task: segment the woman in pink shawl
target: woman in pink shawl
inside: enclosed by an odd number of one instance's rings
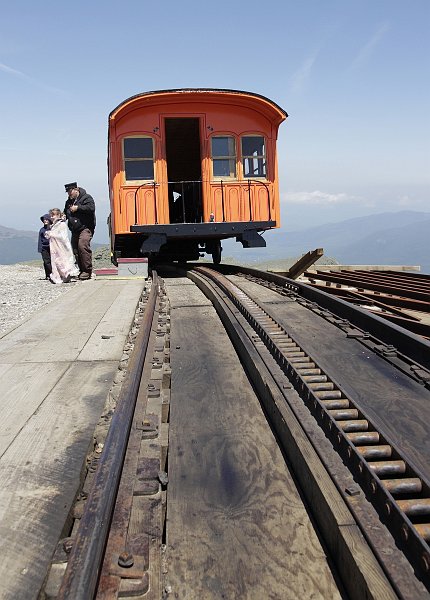
[[[68,230],[60,209],[54,208],[49,211],[50,218],[52,219],[52,224],[51,229],[46,232],[46,237],[49,238],[51,258],[52,270],[50,277],[51,282],[58,284],[71,282],[71,278],[78,275],[79,271],[75,264],[75,260],[68,235]]]

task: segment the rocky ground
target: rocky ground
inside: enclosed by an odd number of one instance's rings
[[[48,303],[67,292],[75,285],[80,285],[76,283],[55,285],[45,280],[43,267],[29,264],[16,264],[14,265],[0,265],[0,335],[17,325],[32,313],[42,308]]]
[[[54,285],[45,279],[42,261],[34,261],[27,263],[8,265],[0,264],[0,336],[10,329],[16,326],[34,312],[41,309],[47,304],[70,290],[76,285],[82,285],[83,282],[73,282],[69,284]],[[93,256],[94,268],[110,267],[110,250],[106,247],[94,249]]]

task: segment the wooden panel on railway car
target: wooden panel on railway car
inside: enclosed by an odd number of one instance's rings
[[[276,219],[276,213],[273,202],[273,187],[270,183],[264,184],[254,181],[249,186],[242,182],[235,184],[231,182],[212,182],[206,187],[209,197],[207,204],[207,209],[214,214],[215,221],[267,221],[271,219]]]
[[[111,113],[109,119],[109,183],[112,214],[111,227],[113,236],[130,234],[130,227],[135,224],[166,224],[174,222],[209,222],[213,212],[217,221],[272,221],[280,226],[280,216],[276,144],[278,127],[288,114],[267,98],[247,92],[207,89],[184,89],[143,93],[126,100]],[[173,187],[175,183],[193,188],[176,205]],[[219,147],[214,151],[214,141],[218,140],[230,140],[228,155]],[[157,198],[152,203],[148,197],[149,190],[153,184]],[[198,125],[193,129],[181,128],[188,121]],[[137,193],[137,207],[135,211],[134,195],[139,186],[143,186]],[[130,239],[124,238],[121,243],[133,245]],[[182,202],[184,206],[182,211],[176,210]],[[229,168],[221,163],[231,163]]]
[[[187,294],[172,313],[171,332],[172,388],[169,446],[169,477],[167,507],[167,581],[174,597],[191,599],[228,598],[268,598],[339,597],[337,587],[321,546],[279,449],[275,442],[258,401],[229,340],[213,308],[207,305],[207,300],[198,290],[186,285]],[[178,286],[166,279],[167,294],[177,295]]]

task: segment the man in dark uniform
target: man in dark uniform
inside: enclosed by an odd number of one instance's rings
[[[68,226],[72,234],[71,241],[72,248],[80,271],[79,279],[83,280],[90,279],[92,274],[92,254],[90,243],[93,236],[96,222],[95,215],[95,204],[93,198],[82,188],[77,185],[77,181],[65,185],[65,190],[68,194],[68,198],[65,204],[64,212],[68,221]]]

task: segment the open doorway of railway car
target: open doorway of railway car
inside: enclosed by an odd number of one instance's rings
[[[165,118],[166,155],[167,167],[170,223],[200,223],[203,216],[201,170],[200,137],[200,124],[198,118],[188,117],[184,118]]]

